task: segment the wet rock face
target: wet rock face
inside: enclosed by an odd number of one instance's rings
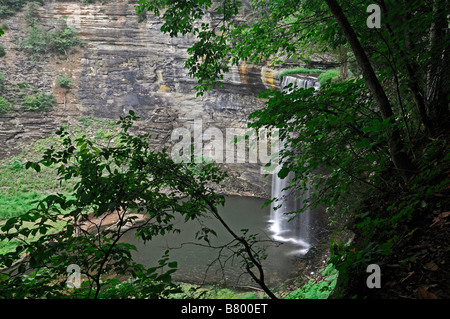
[[[267,67],[242,64],[227,74],[224,87],[208,92],[203,97],[196,97],[195,80],[189,77],[184,65],[187,55],[186,50],[194,42],[192,37],[171,38],[160,31],[163,22],[158,17],[148,14],[146,20],[140,23],[133,4],[125,0],[117,0],[102,4],[83,4],[79,2],[47,1],[44,6],[38,7],[40,23],[49,29],[59,18],[66,17],[68,25],[77,29],[84,45],[77,53],[62,57],[53,57],[36,65],[30,65],[27,56],[13,48],[12,40],[24,36],[27,26],[22,12],[6,20],[10,28],[0,40],[9,53],[0,66],[0,72],[5,73],[10,85],[25,80],[32,87],[52,93],[58,103],[50,113],[29,112],[25,115],[14,113],[0,115],[0,143],[5,146],[0,153],[1,158],[13,154],[33,139],[50,134],[61,122],[69,117],[92,116],[103,118],[117,119],[132,110],[140,117],[139,128],[152,134],[155,147],[171,148],[174,143],[170,137],[174,129],[184,127],[191,130],[195,121],[202,121],[203,131],[212,126],[223,132],[231,128],[246,128],[248,116],[252,111],[263,106],[263,102],[255,96],[262,90],[279,86],[276,72]],[[247,163],[224,165],[230,172],[230,183],[223,187],[226,193],[270,197],[270,177],[264,177],[260,172],[261,163]],[[56,84],[59,76],[71,78],[73,85],[69,92],[65,92]]]

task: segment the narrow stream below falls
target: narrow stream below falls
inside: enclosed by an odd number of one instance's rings
[[[186,223],[181,219],[175,221],[176,227],[182,231],[178,234],[167,234],[163,236],[159,236],[144,244],[141,240],[135,239],[135,233],[130,232],[125,235],[123,240],[136,246],[137,250],[133,256],[135,261],[148,267],[155,266],[165,250],[170,249],[170,261],[178,261],[178,269],[173,275],[174,280],[188,283],[205,284],[217,284],[234,287],[251,285],[255,286],[254,280],[240,267],[240,259],[226,259],[231,254],[227,249],[223,250],[195,245],[205,243],[195,239],[195,234],[199,229],[199,222],[191,221]],[[262,241],[259,245],[266,248],[267,258],[262,262],[266,278],[266,284],[273,286],[295,277],[297,272],[294,266],[295,260],[302,257],[295,254],[299,247],[288,243],[278,243],[273,241],[270,230],[270,206],[262,208],[266,200],[248,197],[228,196],[225,206],[219,208],[219,212],[234,231],[238,232],[242,229],[249,229],[249,234],[258,234],[258,238]],[[218,236],[211,239],[212,246],[219,246],[229,242],[233,239],[216,220],[210,219],[206,224],[214,229]],[[217,260],[220,255],[221,264]]]

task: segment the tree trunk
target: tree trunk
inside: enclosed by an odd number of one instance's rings
[[[405,182],[408,183],[410,177],[414,170],[414,166],[411,160],[404,150],[404,145],[399,131],[395,124],[395,120],[391,105],[384,90],[381,85],[364,50],[348,20],[336,0],[325,0],[325,1],[333,14],[343,33],[350,45],[358,64],[361,69],[363,77],[377,104],[380,110],[383,120],[389,119],[392,125],[387,131],[388,145],[392,161]]]
[[[448,98],[450,82],[448,72],[446,68],[450,62],[450,46],[445,40],[448,29],[448,23],[446,14],[448,7],[448,3],[444,0],[434,0],[433,11],[434,18],[430,30],[430,44],[431,58],[427,76],[427,100],[429,107],[430,116],[435,123],[446,126],[445,121],[448,115]]]
[[[419,83],[419,74],[420,66],[414,61],[406,57],[411,56],[411,52],[414,51],[415,42],[411,33],[406,27],[403,34],[404,42],[405,42],[404,49],[397,44],[403,39],[399,39],[393,31],[389,23],[385,23],[387,31],[392,39],[396,49],[397,49],[397,58],[400,57],[404,64],[409,77],[407,84],[413,97],[423,124],[429,133],[433,132],[433,126],[429,118],[425,101],[425,94]],[[401,18],[405,21],[406,26],[407,22],[413,18],[407,7],[411,5],[405,0],[402,4],[404,13]],[[388,15],[388,8],[384,0],[379,3],[381,3],[384,14]]]
[[[348,65],[347,52],[347,48],[343,45],[339,45],[338,51],[339,51],[340,74],[341,80],[345,80],[347,78],[348,74]]]

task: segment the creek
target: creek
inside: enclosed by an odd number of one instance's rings
[[[226,249],[211,248],[199,245],[205,243],[195,239],[195,234],[199,229],[199,225],[196,221],[185,222],[180,218],[175,221],[176,227],[182,231],[178,234],[168,234],[156,237],[144,244],[141,240],[136,239],[133,231],[124,235],[123,240],[136,246],[137,250],[133,256],[135,261],[149,267],[155,266],[165,250],[170,249],[170,261],[178,261],[178,269],[173,275],[173,280],[189,283],[202,284],[221,284],[222,286],[239,287],[250,285],[255,286],[254,282],[245,270],[241,268],[239,258],[227,259],[231,253]],[[262,207],[266,200],[257,198],[234,196],[227,196],[225,205],[219,208],[219,213],[236,233],[243,229],[248,229],[250,234],[256,234],[261,241],[258,246],[264,248],[268,257],[262,262],[266,278],[266,283],[270,286],[275,286],[286,280],[294,278],[296,274],[295,261],[302,257],[298,255],[298,245],[288,242],[280,243],[273,240],[270,228],[273,223],[271,219],[271,206]],[[211,246],[219,246],[229,242],[233,239],[219,223],[211,218],[205,223],[217,232],[217,237],[211,237]],[[217,261],[219,255],[222,265]]]

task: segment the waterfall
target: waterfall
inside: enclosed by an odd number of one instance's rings
[[[305,76],[299,77],[295,76],[291,76],[287,75],[289,76],[284,76],[282,80],[281,86],[285,92],[290,92],[295,88],[313,88],[317,90],[319,88],[320,84],[317,78],[310,76]],[[285,88],[291,83],[293,84],[291,88]]]
[[[302,195],[298,190],[292,189],[284,190],[292,179],[294,173],[290,173],[284,179],[280,179],[277,173],[282,168],[280,164],[276,171],[272,176],[272,198],[277,197],[279,200],[273,202],[271,206],[270,229],[272,231],[274,240],[293,244],[296,248],[292,253],[302,255],[306,254],[311,246],[312,240],[311,221],[312,213],[309,207],[302,214],[287,214],[285,213],[296,211],[302,208],[304,201],[308,199],[311,191],[307,188]],[[289,93],[295,88],[313,88],[317,90],[320,86],[317,78],[306,76],[301,77],[291,76],[284,76],[281,85],[284,91]],[[280,152],[284,149],[285,145],[280,145]],[[291,83],[293,84],[291,88],[285,88]],[[281,208],[275,209],[275,208],[281,204]]]

